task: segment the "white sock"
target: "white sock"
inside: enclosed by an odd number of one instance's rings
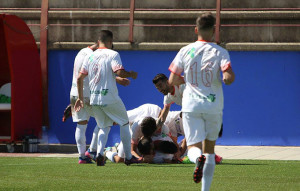
[[[97,150],[98,135],[99,131],[100,128],[96,125],[94,129],[92,138],[91,143],[89,148],[91,152],[96,152]]]
[[[200,148],[196,147],[191,147],[193,148],[188,149],[187,155],[190,161],[194,163],[196,163],[196,159],[202,155],[202,150],[201,152]]]
[[[115,162],[114,157],[115,156],[118,154],[115,152],[108,151],[107,153],[106,151],[106,156],[110,161]]]
[[[77,124],[77,125],[75,133],[75,139],[77,144],[78,152],[80,157],[85,158],[86,142],[86,138],[85,134],[87,126],[87,125],[88,124],[84,125]]]
[[[121,158],[125,158],[125,152],[124,151],[123,144],[121,141],[118,147],[118,156]]]
[[[106,127],[104,128],[100,128],[98,135],[98,139],[97,152],[97,157],[99,153],[100,154],[103,156],[104,149],[107,142],[108,135],[111,128],[112,127]]]
[[[131,151],[131,136],[129,128],[129,124],[122,126],[120,126],[120,133],[121,141],[122,141],[125,154],[126,159],[130,160],[132,156]]]
[[[206,160],[203,169],[202,186],[202,191],[209,191],[212,181],[215,168],[215,154],[204,154],[206,158]]]

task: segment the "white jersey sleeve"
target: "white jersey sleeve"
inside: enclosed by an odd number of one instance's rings
[[[119,53],[115,52],[117,53],[113,56],[113,58],[111,62],[111,66],[114,73],[119,70],[121,69],[125,69],[123,67]]]
[[[182,104],[182,99],[183,91],[185,87],[185,84],[183,84],[179,86],[173,86],[174,88],[174,94],[168,93],[168,94],[164,96],[164,105],[170,105],[174,103],[176,103],[176,104],[181,106]]]

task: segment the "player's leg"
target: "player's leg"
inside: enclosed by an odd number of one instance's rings
[[[183,112],[182,116],[183,122],[183,126],[185,134],[186,141],[188,149],[187,156],[188,156],[190,161],[194,163],[195,163],[195,168],[193,174],[193,178],[196,183],[198,183],[201,181],[203,173],[203,168],[205,160],[205,156],[202,155],[201,146],[202,146],[201,142],[205,139],[205,126],[204,121],[202,117],[202,114],[186,112]]]
[[[106,144],[108,135],[110,130],[110,126],[112,126],[113,122],[110,118],[107,117],[101,106],[92,106],[93,116],[94,116],[98,126],[100,127],[98,135],[97,150],[97,156],[96,158],[97,166],[104,166],[105,164],[105,157],[103,156],[104,148]]]
[[[112,127],[107,127],[103,128],[100,128],[98,135],[97,153],[97,159],[96,157],[97,165],[98,166],[103,166],[105,165],[104,150],[105,146],[107,142],[108,135],[111,128]]]
[[[215,143],[219,133],[221,127],[222,121],[222,114],[203,114],[203,118],[205,119],[205,124],[206,134],[207,134],[206,138],[203,142],[203,152],[206,159],[203,169],[202,188],[203,191],[209,190],[212,182],[216,163],[215,162]]]
[[[85,156],[86,144],[86,138],[85,134],[89,117],[90,116],[86,110],[87,109],[83,108],[78,112],[77,113],[74,109],[74,105],[77,98],[78,97],[72,96],[71,95],[70,103],[71,101],[72,116],[73,122],[77,122],[77,126],[75,132],[75,138],[78,150],[79,156],[79,164],[92,163],[90,159]]]
[[[86,156],[94,160],[95,162],[96,158],[97,148],[98,136],[99,130],[100,128],[96,125],[93,132],[92,138],[89,149],[85,152],[85,156]]]
[[[139,162],[136,158],[132,156],[131,151],[131,135],[129,127],[129,123],[127,114],[126,109],[122,101],[117,102],[117,103],[106,106],[104,110],[107,116],[113,121],[120,125],[120,133],[121,141],[122,141],[125,154],[125,164],[130,165],[128,164],[135,163],[139,163]]]
[[[106,157],[111,161],[116,163],[123,162],[124,162],[125,155],[122,142],[121,142],[118,147],[118,152],[111,151],[107,151],[106,153]]]

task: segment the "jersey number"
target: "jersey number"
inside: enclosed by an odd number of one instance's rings
[[[211,84],[213,80],[213,74],[212,69],[213,63],[211,62],[207,63],[206,63],[202,69],[201,67],[201,77],[203,85],[207,87],[211,87]],[[198,63],[196,62],[192,64],[190,68],[191,72],[192,82],[191,84],[195,86],[198,86],[197,75],[197,67]]]

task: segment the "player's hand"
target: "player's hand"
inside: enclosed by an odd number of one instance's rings
[[[136,79],[138,74],[137,72],[131,71],[130,70],[131,78]]]
[[[121,85],[126,86],[128,86],[130,84],[130,80],[126,78],[120,78],[118,83]]]
[[[80,111],[80,109],[84,107],[84,105],[83,101],[78,98],[75,103],[74,108],[76,112]]]

